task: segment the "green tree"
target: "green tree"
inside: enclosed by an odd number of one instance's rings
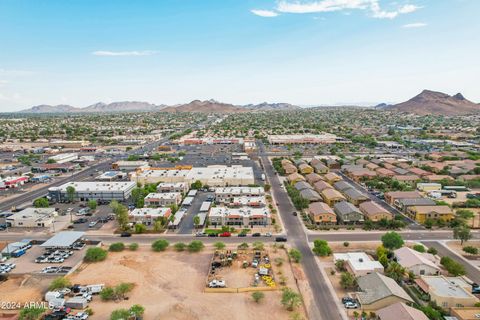
[[[414,250],[422,253],[426,252],[426,250],[424,246],[420,244],[417,244],[413,246],[413,248]]]
[[[136,304],[129,308],[130,313],[138,319],[142,318],[143,315],[145,311],[145,308],[142,306],[138,304]]]
[[[138,224],[135,224],[134,229],[135,229],[135,233],[140,234],[144,233],[145,231],[146,233],[147,228],[144,224],[140,223],[136,223]]]
[[[59,289],[68,288],[72,286],[70,280],[65,277],[58,277],[54,279],[49,286],[49,291],[53,291]]]
[[[111,313],[110,320],[126,320],[130,319],[131,315],[130,311],[125,309],[118,309],[116,310],[115,310]]]
[[[287,310],[292,311],[302,303],[302,301],[301,296],[290,288],[287,287],[282,289],[282,294],[281,303]]]
[[[97,207],[97,201],[95,200],[89,200],[87,205],[88,205],[89,208],[93,211],[95,211]]]
[[[332,251],[327,242],[328,241],[322,240],[315,240],[314,243],[314,247],[312,250],[316,255],[321,256],[327,256],[331,255]]]
[[[399,264],[396,262],[390,262],[388,265],[388,266],[385,271],[385,274],[389,277],[393,279],[398,282],[403,279],[403,277],[405,274],[405,268],[404,268]]]
[[[196,228],[200,225],[201,220],[199,216],[197,215],[193,218],[193,222]]]
[[[107,251],[101,248],[97,247],[95,247],[87,249],[84,259],[85,262],[99,262],[105,260],[108,254]]]
[[[264,292],[256,291],[252,293],[252,296],[251,294],[253,300],[257,303],[259,303],[265,296]]]
[[[26,307],[21,310],[19,315],[19,319],[22,320],[36,320],[41,319],[42,315],[45,313],[46,309],[42,307],[37,307],[33,306],[31,307]]]
[[[291,250],[290,248],[289,254],[290,258],[295,262],[298,263],[300,262],[302,258],[302,254],[298,249],[292,248]]]
[[[215,241],[214,246],[217,250],[221,250],[225,248],[226,246],[224,242],[216,242]]]
[[[254,250],[259,250],[263,251],[264,249],[264,243],[260,241],[256,241],[254,242],[253,242],[252,246]]]
[[[167,240],[163,239],[159,239],[159,240],[154,241],[151,246],[152,246],[152,250],[157,252],[164,251],[166,250],[169,245],[169,243]]]
[[[382,236],[381,240],[384,247],[388,249],[392,250],[400,248],[404,245],[404,242],[401,236],[397,233],[393,231],[389,232],[388,232]]]
[[[68,186],[66,189],[67,198],[69,202],[73,202],[75,198],[76,191],[74,187],[72,186]]]
[[[203,242],[199,240],[194,240],[190,242],[187,247],[189,252],[198,252],[202,250],[203,250],[204,246]]]
[[[197,190],[202,188],[202,182],[200,180],[196,180],[195,182],[191,184],[191,189],[193,189]]]
[[[445,256],[443,257],[442,257],[440,262],[441,264],[450,274],[454,276],[458,276],[465,275],[465,270],[463,265],[457,262],[451,258],[449,257]]]
[[[470,233],[470,228],[466,226],[460,226],[453,229],[453,235],[454,239],[458,239],[461,241],[461,245],[463,245],[464,242],[466,242],[472,238],[471,231]]]
[[[344,289],[351,289],[355,287],[357,282],[356,283],[356,278],[351,273],[347,272],[343,272],[341,275],[340,284]]]
[[[129,223],[128,210],[126,207],[114,200],[110,203],[110,207],[115,215],[117,221],[119,225],[120,229],[125,231],[129,229],[128,225]]]
[[[48,208],[49,206],[49,200],[43,197],[42,198],[38,198],[33,201],[33,206],[36,208]]]
[[[144,199],[148,193],[142,188],[137,188],[139,187],[132,189],[131,198],[132,200],[135,205],[136,208],[143,208],[144,206]]]

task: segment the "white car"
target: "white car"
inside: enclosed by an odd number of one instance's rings
[[[357,303],[355,302],[347,301],[349,302],[347,302],[344,304],[346,309],[357,309],[359,307]]]
[[[91,221],[88,226],[90,228],[95,227],[97,223],[97,221]]]
[[[208,284],[209,288],[225,288],[226,286],[226,284],[224,280],[213,280]]]

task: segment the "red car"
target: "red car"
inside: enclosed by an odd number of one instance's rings
[[[221,237],[230,237],[231,235],[231,233],[229,232],[224,232],[219,235]]]

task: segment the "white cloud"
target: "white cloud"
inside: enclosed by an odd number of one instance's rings
[[[265,17],[274,17],[278,16],[278,13],[274,11],[268,10],[262,10],[252,9],[251,12],[256,15],[258,16]]]
[[[283,0],[278,3],[276,10],[280,12],[289,13],[295,13],[299,14],[304,13],[311,13],[332,12],[357,9],[358,10],[369,11],[374,18],[387,19],[392,19],[397,17],[398,15],[403,14],[411,13],[421,8],[418,6],[410,4],[404,5],[395,10],[388,11],[381,8],[380,4],[380,0],[324,0],[305,2],[292,2],[287,0]]]
[[[0,68],[0,75],[5,76],[14,76],[12,77],[19,76],[29,76],[34,74],[34,72],[26,70],[7,69],[4,69]]]
[[[1,80],[0,78],[0,87],[4,86],[4,85],[9,83],[9,81],[7,80]]]
[[[148,56],[156,54],[156,51],[147,50],[145,51],[96,51],[92,52],[93,55],[98,56]]]
[[[403,25],[402,27],[405,28],[419,28],[427,26],[429,24],[421,22],[416,22],[418,23],[412,23]]]

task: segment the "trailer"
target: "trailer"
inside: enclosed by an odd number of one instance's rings
[[[92,284],[94,285],[89,285],[85,286],[86,288],[88,293],[93,294],[98,294],[104,289],[105,285],[103,284]]]
[[[84,309],[87,307],[88,303],[87,299],[86,299],[82,297],[73,297],[65,302],[65,307],[75,309]]]

